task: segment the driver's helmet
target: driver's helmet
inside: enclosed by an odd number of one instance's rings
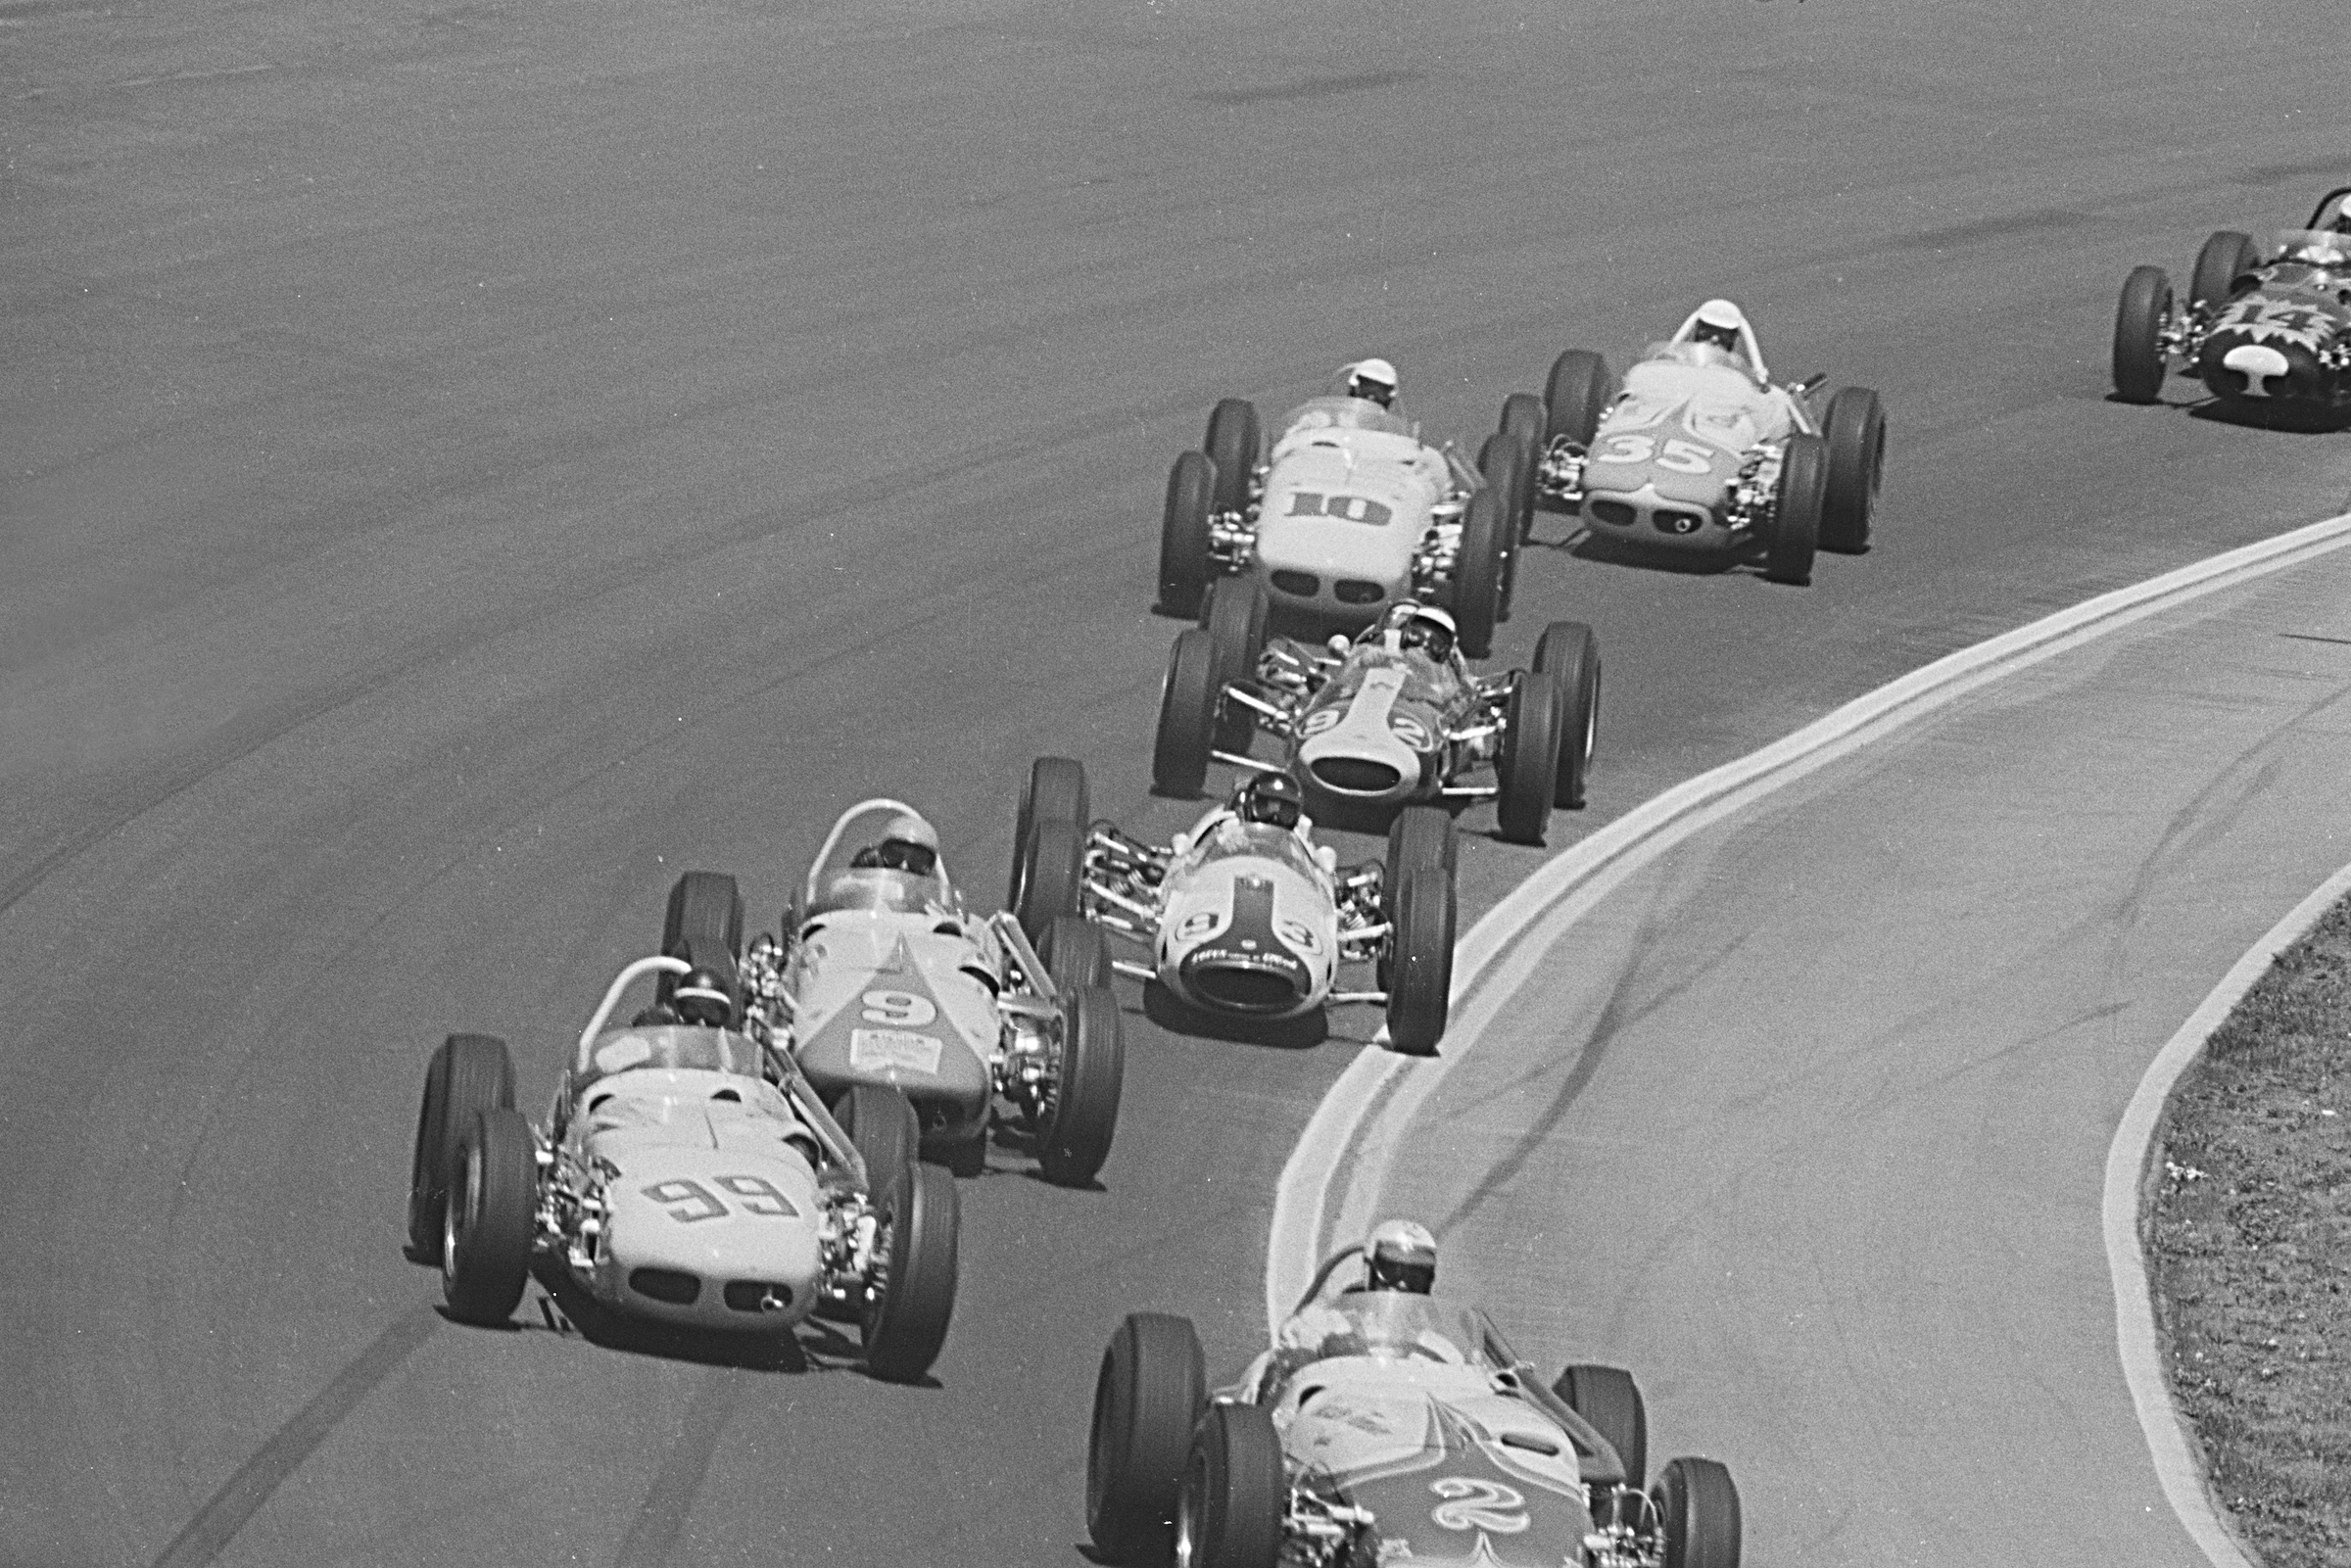
[[[1297,782],[1286,774],[1258,774],[1243,782],[1232,796],[1231,808],[1242,821],[1269,825],[1284,830],[1296,829],[1303,813],[1303,793]]]
[[[2334,232],[2342,234],[2351,234],[2351,195],[2347,195],[2338,201],[2329,226]]]
[[[1436,1239],[1426,1227],[1412,1220],[1391,1219],[1378,1224],[1367,1238],[1367,1289],[1397,1291],[1427,1295],[1432,1290],[1437,1260]]]
[[[854,869],[888,869],[925,878],[935,874],[938,856],[939,839],[935,828],[919,815],[909,812],[896,815],[888,823],[881,840],[856,854],[851,863]]]
[[[1376,403],[1385,408],[1393,406],[1400,385],[1398,372],[1392,363],[1383,358],[1373,357],[1348,364],[1341,372],[1347,396]]]
[[[733,1001],[725,982],[713,970],[696,967],[680,976],[668,1000],[681,1024],[709,1027],[727,1027],[733,1021]]]
[[[1746,319],[1740,308],[1733,302],[1718,298],[1707,301],[1700,307],[1688,341],[1716,347],[1736,357],[1744,357],[1743,330],[1746,326]]]

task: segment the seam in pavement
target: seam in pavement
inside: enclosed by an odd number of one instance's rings
[[[2247,950],[2164,1046],[2143,1074],[2111,1142],[2103,1175],[2102,1231],[2115,1299],[2116,1331],[2122,1367],[2162,1487],[2175,1513],[2214,1568],[2254,1568],[2255,1560],[2238,1540],[2229,1514],[2210,1496],[2200,1450],[2170,1395],[2144,1260],[2139,1225],[2140,1199],[2163,1109],[2177,1080],[2200,1054],[2206,1041],[2278,957],[2351,890],[2351,864],[2332,875]]]
[[[1454,1067],[1475,1048],[1482,1026],[1521,985],[1561,933],[1628,877],[1698,832],[1985,686],[2170,608],[2351,546],[2351,511],[2228,551],[2102,595],[1934,660],[1763,748],[1675,785],[1547,861],[1476,923],[1457,948],[1448,1047],[1436,1058],[1406,1058],[1383,1049],[1384,1030],[1353,1060],[1319,1102],[1278,1178],[1265,1268],[1265,1299],[1271,1335],[1295,1304],[1329,1243],[1332,1221],[1358,1194],[1374,1199],[1401,1131]],[[2181,1434],[2157,1366],[2151,1390],[2133,1379],[2133,1395],[2168,1498],[2215,1568],[2252,1568],[2212,1520],[2191,1459],[2186,1502],[2161,1452]]]

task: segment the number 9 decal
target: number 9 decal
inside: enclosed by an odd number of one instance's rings
[[[861,999],[864,1004],[863,1019],[868,1022],[885,1023],[900,1027],[916,1027],[932,1022],[936,1015],[936,1007],[927,997],[899,991],[873,990],[864,993]]]
[[[688,1223],[722,1217],[728,1212],[726,1206],[697,1182],[691,1179],[680,1178],[651,1184],[641,1189],[643,1196],[656,1204],[669,1207],[665,1211],[673,1220]]]
[[[742,1207],[747,1212],[755,1215],[777,1217],[796,1217],[797,1212],[784,1194],[765,1178],[754,1175],[723,1175],[712,1178],[721,1189],[744,1200]]]

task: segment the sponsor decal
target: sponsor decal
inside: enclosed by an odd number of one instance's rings
[[[900,1070],[936,1076],[944,1043],[936,1036],[896,1029],[856,1028],[851,1031],[849,1058],[851,1069],[865,1071]]]

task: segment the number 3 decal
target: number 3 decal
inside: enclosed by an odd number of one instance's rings
[[[1497,1534],[1517,1534],[1529,1529],[1531,1521],[1524,1509],[1524,1497],[1510,1486],[1475,1478],[1450,1477],[1431,1482],[1431,1491],[1447,1500],[1432,1510],[1431,1519],[1442,1528],[1454,1531],[1479,1530]]]
[[[863,993],[864,1010],[862,1016],[865,1021],[902,1027],[920,1026],[932,1022],[936,1015],[936,1008],[928,998],[900,991],[874,990]]]

